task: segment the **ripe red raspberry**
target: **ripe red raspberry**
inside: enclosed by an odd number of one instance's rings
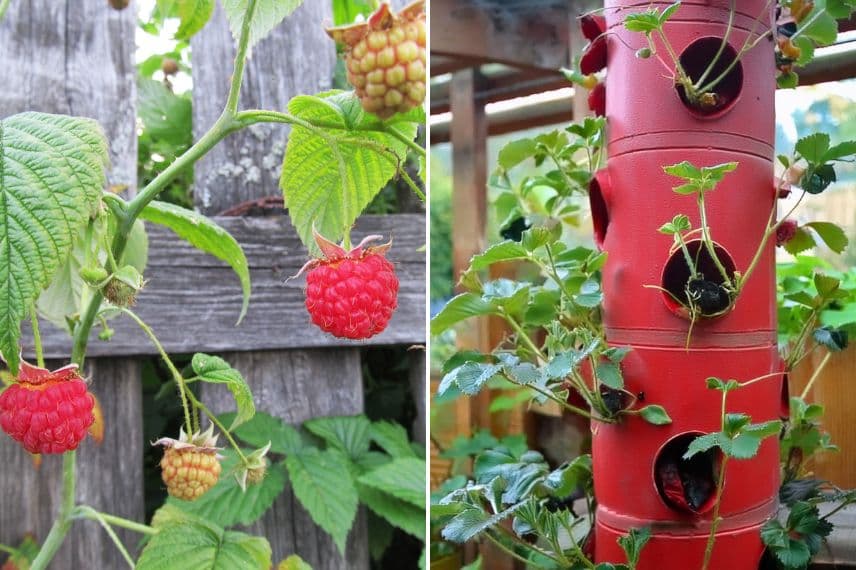
[[[776,230],[776,246],[783,246],[791,240],[796,234],[798,227],[798,225],[796,221],[790,219],[786,219],[780,223]]]
[[[378,240],[381,236],[368,236],[354,249],[347,251],[316,233],[314,237],[325,257],[309,261],[301,271],[308,270],[306,292],[306,306],[314,324],[324,331],[341,338],[366,339],[382,332],[386,327],[396,307],[399,282],[393,266],[384,256],[390,245],[364,247],[371,241]]]
[[[162,479],[167,486],[168,495],[187,501],[193,501],[201,497],[217,483],[222,470],[216,445],[217,436],[213,436],[213,424],[206,432],[195,434],[189,438],[182,428],[178,440],[167,438],[160,439],[153,445],[164,445],[166,449],[160,464],[162,471]]]
[[[426,28],[424,8],[424,0],[417,0],[401,10],[398,14],[392,14],[388,3],[384,3],[370,16],[368,22],[328,29],[328,33],[333,39],[346,45],[345,60],[348,80],[354,87],[364,109],[384,119],[423,104],[426,92]]]
[[[28,452],[35,454],[59,454],[76,449],[95,420],[93,412],[95,399],[87,390],[86,383],[77,371],[77,365],[70,365],[52,372],[21,361],[17,381],[0,394],[0,427],[15,440],[21,443]]]

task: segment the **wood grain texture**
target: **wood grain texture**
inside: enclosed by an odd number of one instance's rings
[[[91,383],[90,389],[100,401],[106,421],[104,442],[100,445],[88,437],[78,449],[78,504],[86,504],[98,510],[140,522],[144,520],[142,465],[142,399],[139,362],[131,359],[99,359],[89,361],[85,372]],[[3,434],[0,442],[0,543],[17,545],[26,533],[31,533],[40,541],[44,539],[59,508],[61,489],[62,456],[44,456],[41,468],[35,469],[31,456],[15,442]],[[95,521],[77,521],[51,566],[51,570],[78,570],[82,568],[123,568],[125,563],[110,539]],[[116,529],[124,543],[133,553],[140,538],[138,534]],[[59,366],[60,362],[52,362],[50,366]]]
[[[222,355],[232,366],[241,371],[253,392],[258,409],[279,417],[289,424],[299,424],[310,418],[337,415],[352,415],[362,413],[364,407],[360,355],[357,349],[325,349],[227,353]],[[276,562],[295,552],[317,570],[363,569],[368,568],[367,526],[365,512],[361,509],[349,536],[345,558],[341,556],[331,538],[315,524],[288,487],[261,520],[250,527],[249,532],[267,537],[271,543]],[[202,396],[215,411],[234,411],[234,403],[228,391],[216,386],[202,386]]]
[[[331,89],[335,59],[335,47],[322,28],[332,21],[332,3],[324,1],[305,2],[270,35],[256,45],[247,64],[240,102],[240,109],[285,110],[289,100],[298,94],[313,94]],[[260,197],[280,194],[278,184],[288,130],[287,125],[255,125],[249,129],[235,134],[219,145],[197,164],[194,189],[196,206],[204,213],[216,214],[235,204]],[[192,41],[194,94],[193,118],[194,134],[197,139],[214,123],[221,113],[228,94],[231,65],[235,55],[235,44],[219,2],[211,21]]]
[[[400,280],[399,305],[387,329],[377,337],[358,343],[329,336],[310,324],[304,304],[304,278],[283,282],[289,277],[295,275],[306,260],[305,250],[287,220],[282,217],[218,218],[218,222],[240,242],[246,253],[251,270],[253,289],[249,312],[240,326],[235,326],[241,307],[241,289],[237,278],[228,265],[193,248],[168,230],[149,224],[150,256],[146,273],[147,285],[139,297],[136,311],[153,329],[169,353],[181,353],[339,346],[416,344],[425,342],[425,253],[418,250],[425,244],[425,221],[422,215],[365,216],[356,223],[355,239],[373,232],[392,237],[395,244],[387,257],[394,263]],[[154,347],[130,319],[120,317],[110,321],[117,334],[108,342],[99,341],[94,330],[88,355],[155,355]],[[71,348],[68,333],[45,322],[42,327],[46,354],[54,358],[66,358]],[[29,325],[25,324],[22,338],[25,343],[30,343]],[[25,354],[31,354],[32,346],[25,346]]]
[[[108,138],[112,168],[108,175],[110,184],[125,184],[133,188],[136,182],[137,139],[135,130],[136,70],[133,60],[135,48],[136,12],[134,4],[122,11],[112,10],[105,0],[31,0],[12,2],[0,26],[0,68],[4,79],[0,95],[0,118],[24,111],[36,111],[90,117],[99,122]]]
[[[112,10],[104,0],[34,0],[12,2],[0,27],[0,67],[4,81],[0,94],[0,118],[28,110],[91,117],[100,123],[108,139],[112,169],[107,173],[110,184],[136,185],[137,142],[135,128],[136,70],[133,62],[136,19],[134,6],[122,11]],[[99,447],[90,438],[79,448],[77,500],[98,509],[142,522],[143,517],[141,396],[139,364],[132,360],[90,360],[87,371],[107,419],[105,441]],[[4,434],[0,441],[0,543],[16,544],[27,531],[43,541],[58,510],[61,485],[61,457],[45,457],[40,470],[34,470],[31,457]],[[126,565],[108,537],[95,522],[77,522],[51,566],[51,570],[74,570],[82,568],[121,568]],[[118,532],[132,552],[140,535]]]

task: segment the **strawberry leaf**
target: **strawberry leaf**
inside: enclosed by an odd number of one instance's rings
[[[30,307],[70,255],[73,243],[98,206],[102,189],[106,181],[105,168],[108,162],[107,144],[98,122],[88,119],[40,113],[23,113],[0,120],[0,350],[13,373],[17,373],[19,362],[20,323],[27,315]]]

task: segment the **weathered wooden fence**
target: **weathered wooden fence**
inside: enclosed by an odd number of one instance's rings
[[[398,310],[386,332],[362,344],[330,338],[308,324],[300,281],[282,283],[305,262],[305,250],[284,216],[215,218],[244,246],[254,283],[250,310],[239,328],[234,324],[240,309],[240,286],[228,266],[193,249],[167,230],[149,225],[148,285],[139,298],[138,313],[152,327],[170,353],[217,352],[243,373],[256,397],[258,408],[296,423],[312,417],[363,412],[363,393],[360,349],[372,345],[409,345],[425,343],[425,255],[419,249],[425,242],[424,215],[420,212],[382,217],[367,216],[357,221],[356,236],[372,233],[394,236],[395,246],[390,255],[401,280]],[[115,12],[102,0],[32,0],[13,2],[0,28],[1,117],[28,110],[90,116],[100,121],[110,141],[112,167],[109,183],[136,186],[135,6]],[[133,323],[116,318],[116,335],[109,343],[92,338],[86,372],[104,409],[107,436],[100,447],[88,439],[79,450],[78,500],[100,510],[143,521],[143,442],[142,427],[141,358],[153,358],[155,350]],[[332,19],[330,2],[315,0],[305,3],[269,37],[258,44],[248,65],[241,101],[242,108],[283,109],[292,96],[330,89],[336,53],[319,25]],[[194,197],[200,211],[213,216],[243,201],[279,194],[277,182],[288,129],[281,126],[258,126],[229,138],[196,165]],[[0,543],[17,544],[27,532],[43,540],[59,506],[60,458],[47,456],[37,470],[28,455],[7,437],[0,437]],[[313,522],[288,490],[251,530],[265,535],[272,544],[275,561],[296,552],[317,569],[368,568],[367,525],[362,512],[350,535],[344,559],[331,541]],[[200,136],[218,117],[226,97],[235,47],[219,5],[210,24],[193,39],[194,133]],[[110,569],[124,566],[119,554],[95,522],[77,522],[51,569]],[[46,357],[66,363],[71,345],[64,332],[43,324]],[[424,356],[414,350],[409,381],[420,404],[424,401]],[[209,389],[203,396],[216,411],[230,407],[228,394]],[[133,548],[140,537],[120,531],[125,544]],[[417,425],[424,426],[423,406]]]

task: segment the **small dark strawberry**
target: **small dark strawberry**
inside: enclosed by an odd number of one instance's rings
[[[605,84],[602,82],[596,85],[591,91],[588,96],[588,105],[590,110],[597,116],[605,116],[606,94]]]
[[[606,31],[606,24],[605,17],[601,15],[585,14],[580,19],[580,27],[583,35],[588,41],[592,42]]]
[[[776,229],[776,245],[781,247],[788,243],[797,234],[798,224],[795,220],[787,219],[780,223]]]

